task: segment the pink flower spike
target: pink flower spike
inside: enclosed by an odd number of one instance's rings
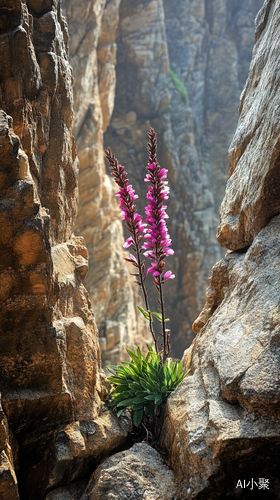
[[[164,279],[174,279],[175,277],[175,276],[171,271],[167,271],[163,276]]]
[[[154,271],[153,273],[153,277],[156,277],[160,275],[159,271]]]

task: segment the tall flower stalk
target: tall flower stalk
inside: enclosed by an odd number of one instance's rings
[[[160,167],[157,161],[157,136],[152,127],[148,135],[149,137],[148,149],[149,157],[145,182],[150,183],[147,194],[148,204],[145,210],[148,229],[144,228],[146,242],[141,246],[145,250],[144,255],[151,260],[151,267],[147,270],[147,274],[152,273],[155,287],[159,293],[159,297],[158,301],[161,309],[162,332],[160,334],[163,338],[163,346],[162,359],[164,363],[171,350],[169,330],[166,327],[165,308],[164,304],[163,287],[165,280],[175,278],[175,276],[170,270],[164,273],[165,263],[165,258],[170,255],[174,254],[174,250],[170,248],[172,241],[168,232],[166,221],[168,217],[166,213],[167,206],[163,204],[169,197],[169,187],[166,179],[168,170]]]
[[[137,269],[136,273],[131,274],[138,279],[134,282],[141,287],[147,314],[145,316],[149,321],[149,327],[154,342],[156,353],[158,353],[157,344],[157,340],[154,333],[152,318],[149,306],[148,295],[145,283],[146,276],[144,263],[141,259],[142,248],[140,248],[140,242],[144,239],[144,234],[147,224],[142,219],[141,215],[136,212],[136,206],[134,202],[138,197],[131,185],[128,185],[128,177],[124,167],[120,165],[117,159],[110,149],[105,150],[105,156],[109,163],[112,175],[116,183],[121,188],[115,195],[120,198],[119,205],[123,219],[131,235],[126,240],[123,246],[126,249],[130,248],[135,254],[130,254],[129,258],[125,258],[125,260],[131,263]]]
[[[158,353],[157,339],[154,332],[152,316],[156,317],[162,324],[162,330],[159,334],[163,339],[161,358],[163,365],[171,350],[169,329],[167,329],[165,324],[168,320],[165,316],[165,309],[163,291],[163,285],[167,279],[174,279],[175,275],[170,270],[165,272],[165,258],[175,253],[171,248],[171,241],[166,224],[167,215],[166,211],[167,207],[164,203],[168,198],[169,189],[167,181],[167,169],[161,168],[157,160],[157,135],[151,127],[149,134],[149,140],[148,147],[149,159],[147,167],[147,173],[144,181],[150,183],[147,194],[148,204],[145,209],[147,221],[143,222],[142,217],[136,211],[136,206],[134,202],[138,197],[131,185],[128,185],[128,177],[124,167],[119,164],[117,159],[110,149],[105,150],[105,156],[109,163],[112,175],[120,188],[116,195],[120,198],[119,206],[126,225],[131,235],[126,240],[123,246],[126,250],[130,247],[133,253],[125,260],[131,263],[138,271],[131,274],[137,278],[135,282],[141,287],[146,309],[138,308],[149,322],[150,330],[154,342],[156,353]],[[146,275],[153,274],[153,282],[159,294],[158,302],[160,306],[160,313],[150,311],[147,290],[145,284]],[[143,255],[152,261],[146,273],[144,263],[141,259],[141,254],[144,250]]]

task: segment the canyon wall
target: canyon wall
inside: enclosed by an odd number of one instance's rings
[[[125,348],[137,345],[144,347],[146,342],[150,341],[144,320],[137,311],[136,305],[142,303],[129,272],[129,268],[123,259],[124,255],[122,248],[124,241],[122,223],[115,196],[116,190],[112,181],[105,170],[103,147],[103,133],[109,123],[114,105],[116,52],[115,35],[118,24],[120,0],[94,0],[78,3],[73,0],[66,0],[64,4],[64,11],[69,25],[69,55],[75,78],[74,93],[74,107],[75,111],[73,129],[77,143],[80,166],[79,186],[80,194],[80,203],[75,232],[83,236],[89,252],[89,272],[86,282],[99,330],[99,339],[102,355],[102,361],[104,365],[111,363],[116,364],[127,356]]]
[[[171,467],[175,470],[179,500],[239,498],[280,498],[279,464],[280,420],[280,374],[279,257],[280,219],[279,192],[279,124],[280,112],[278,96],[280,86],[279,53],[280,0],[266,0],[256,19],[255,45],[248,78],[240,100],[240,118],[229,152],[230,166],[225,195],[220,208],[220,224],[218,230],[218,240],[228,251],[225,257],[213,267],[205,307],[193,327],[198,333],[192,345],[184,354],[183,363],[190,374],[168,400],[163,440],[168,450]]]
[[[59,500],[63,498],[78,500],[114,498],[120,499],[153,497],[162,500],[188,500],[261,499],[278,500],[280,496],[279,463],[280,425],[280,379],[279,256],[280,213],[279,200],[279,124],[280,112],[278,97],[280,84],[279,57],[280,0],[266,0],[256,19],[255,44],[249,75],[241,97],[239,122],[229,150],[230,168],[225,194],[220,209],[220,224],[218,230],[218,239],[227,253],[212,269],[205,306],[193,327],[197,335],[191,346],[184,352],[183,363],[188,375],[168,399],[161,435],[162,450],[169,468],[147,443],[140,443],[107,459],[93,472],[90,481],[55,490],[48,495],[46,500]]]
[[[84,236],[89,252],[89,271],[86,281],[98,325],[103,362],[115,362],[125,355],[124,345],[142,344],[150,340],[135,305],[141,303],[130,278],[128,267],[122,259],[122,244],[124,240],[113,187],[103,161],[103,147],[111,147],[121,163],[127,167],[129,177],[140,196],[137,205],[144,213],[145,189],[142,181],[145,175],[147,134],[151,125],[157,130],[159,142],[159,159],[163,167],[168,168],[171,191],[168,222],[175,252],[174,258],[170,259],[170,268],[176,273],[176,281],[166,283],[165,292],[173,338],[173,356],[180,356],[193,338],[191,327],[203,304],[206,285],[211,268],[223,254],[215,238],[218,221],[218,208],[223,195],[227,174],[227,152],[238,118],[238,100],[247,75],[254,38],[254,18],[263,1],[189,0],[185,1],[157,0],[94,0],[77,4],[70,0],[64,0],[64,11],[69,23],[70,43],[70,59],[74,73],[74,130],[81,167],[80,180],[80,202],[76,233]],[[178,90],[174,81],[174,73],[188,91],[188,101]],[[151,284],[150,296],[155,293]]]
[[[72,73],[67,54],[68,34],[65,19],[61,16],[60,4],[54,0],[7,0],[0,6],[0,69],[0,183],[1,199],[0,222],[0,273],[1,277],[0,340],[0,500],[29,499],[42,499],[47,491],[80,478],[98,462],[98,457],[117,446],[125,439],[129,426],[129,420],[119,421],[108,412],[99,417],[101,401],[106,391],[104,375],[100,371],[100,357],[96,325],[87,292],[83,285],[88,267],[87,252],[83,238],[73,235],[78,205],[78,180],[79,168],[72,128],[73,108]]]
[[[198,334],[182,359],[188,375],[168,400],[161,440],[169,467],[148,443],[139,443],[128,449],[131,443],[126,440],[132,425],[128,411],[119,419],[109,411],[101,411],[101,404],[110,388],[101,369],[96,325],[88,294],[83,284],[88,269],[87,252],[83,238],[74,234],[78,203],[78,160],[72,131],[73,115],[72,71],[68,61],[68,30],[57,0],[5,0],[0,9],[0,190],[1,194],[0,271],[1,275],[0,336],[0,500],[76,500],[160,496],[160,500],[247,498],[252,487],[254,498],[280,499],[279,462],[280,389],[279,353],[279,217],[279,52],[280,0],[266,0],[256,19],[255,44],[248,79],[241,97],[239,123],[230,148],[230,169],[225,195],[220,208],[219,242],[227,253],[213,268],[206,296],[207,301],[193,328]],[[133,61],[141,70],[136,82],[127,71],[127,82],[135,86],[135,99],[142,89],[140,76],[149,73],[155,84],[155,94],[140,106],[126,111],[131,133],[136,133],[133,125],[143,112],[142,128],[138,129],[139,162],[145,162],[142,141],[152,120],[145,114],[158,99],[154,119],[162,141],[161,158],[167,159],[174,189],[185,188],[181,171],[173,168],[173,160],[181,164],[173,114],[168,102],[175,103],[189,120],[187,151],[194,166],[203,155],[198,118],[168,79],[169,49],[167,22],[164,26],[155,21],[166,19],[165,3],[154,1],[134,5],[133,17],[128,2],[120,3],[119,34]],[[85,64],[88,69],[80,69],[81,84],[90,86],[76,95],[87,111],[81,113],[80,129],[85,127],[89,151],[83,145],[90,176],[100,177],[96,185],[104,194],[95,202],[101,217],[112,213],[106,200],[115,193],[106,171],[95,168],[103,133],[100,124],[109,121],[114,90],[113,38],[106,39],[103,29],[112,17],[105,14],[118,8],[118,1],[91,3],[86,20],[95,12],[97,29],[93,32],[100,63],[89,63],[88,49],[81,55],[86,33],[77,35],[77,64]],[[209,205],[202,205],[202,220],[214,221],[214,206],[220,187],[211,183],[210,159],[199,170]],[[135,41],[135,25],[138,30],[144,26],[154,42],[149,58],[152,64],[148,68],[141,58],[145,52]],[[121,357],[124,337],[117,337],[120,317],[110,319],[105,331],[115,328],[110,356]],[[106,251],[118,238],[121,245],[122,229],[116,212],[116,235],[101,249],[109,266],[111,257]],[[129,142],[116,141],[118,126],[113,134],[114,116],[107,135],[127,153]],[[88,106],[88,93],[98,74],[102,84]],[[122,274],[121,257],[116,250],[113,270]],[[248,34],[252,28],[245,25],[247,6],[238,24]],[[234,16],[243,11],[236,1],[227,12]],[[174,197],[170,205],[172,227],[176,229]],[[90,212],[93,208],[92,187],[88,181]],[[130,291],[123,299],[122,307],[132,303]],[[223,0],[214,9],[223,18]],[[87,81],[83,76],[93,69],[95,76]],[[141,176],[135,170],[131,175],[137,184]],[[107,285],[110,289],[114,282],[108,271]],[[99,125],[91,128],[95,111]],[[90,133],[97,139],[94,153]],[[156,86],[164,74],[168,82]],[[178,250],[176,270],[181,270]],[[213,19],[213,11],[201,12]],[[242,47],[241,34],[235,46]],[[126,340],[133,341],[137,331]]]
[[[159,159],[162,166],[168,168],[171,193],[168,212],[169,216],[168,224],[176,257],[170,259],[170,266],[177,276],[174,282],[166,284],[165,291],[173,338],[173,355],[180,356],[183,350],[192,341],[191,325],[203,305],[205,289],[211,268],[223,254],[216,241],[215,236],[218,223],[218,208],[223,196],[228,170],[227,152],[238,118],[238,100],[246,79],[254,40],[254,18],[262,4],[262,0],[229,2],[225,0],[209,1],[197,0],[179,1],[161,0],[133,2],[122,0],[120,7],[120,19],[117,37],[117,80],[115,106],[111,122],[105,135],[104,144],[112,147],[119,159],[127,164],[133,182],[143,198],[145,194],[142,181],[147,160],[145,149],[146,137],[150,125],[158,132],[159,144]],[[188,91],[188,102],[177,89],[169,71],[170,67]]]

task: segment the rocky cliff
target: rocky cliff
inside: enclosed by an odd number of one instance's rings
[[[84,237],[89,253],[90,270],[86,282],[99,330],[99,340],[102,353],[102,361],[105,366],[110,363],[116,364],[127,356],[125,348],[135,345],[145,346],[146,342],[150,340],[144,321],[135,306],[142,303],[129,272],[129,268],[123,259],[124,255],[122,248],[124,239],[122,223],[115,196],[116,190],[110,177],[106,174],[103,149],[103,133],[109,123],[114,105],[116,52],[115,35],[118,24],[120,0],[113,0],[106,2],[102,0],[94,0],[78,3],[73,0],[66,0],[64,4],[64,10],[69,26],[70,39],[69,44],[69,55],[75,78],[74,93],[74,107],[75,111],[73,130],[77,143],[80,166],[79,188],[80,192],[80,203],[76,226],[76,232]]]
[[[220,224],[217,237],[221,245],[229,249],[225,257],[213,267],[205,307],[195,324],[195,330],[199,332],[191,347],[185,352],[183,360],[190,373],[168,401],[165,429],[165,440],[172,465],[177,475],[179,499],[188,499],[261,498],[280,499],[279,464],[280,419],[279,364],[279,237],[280,233],[279,180],[279,114],[278,95],[280,83],[279,74],[279,45],[280,0],[267,0],[256,18],[255,45],[248,78],[241,97],[239,123],[229,150],[230,166],[226,192],[220,208]]]
[[[73,234],[78,205],[78,162],[75,143],[72,133],[73,101],[72,85],[73,77],[67,54],[68,34],[65,19],[61,16],[60,3],[50,0],[7,0],[0,5],[1,32],[0,69],[0,183],[1,199],[0,222],[1,226],[0,241],[1,304],[0,309],[0,500],[29,499],[42,499],[48,490],[82,477],[109,449],[117,447],[125,438],[129,425],[129,420],[119,421],[109,413],[99,418],[100,406],[104,388],[101,382],[100,357],[95,320],[83,282],[88,268],[87,251],[82,237],[77,237]]]
[[[142,183],[145,174],[147,133],[152,125],[159,135],[159,158],[162,165],[168,168],[171,191],[168,222],[176,253],[170,264],[178,279],[166,285],[166,295],[173,336],[173,356],[179,356],[192,339],[191,325],[203,305],[206,283],[212,266],[223,255],[215,239],[218,207],[222,199],[227,177],[227,152],[238,118],[238,100],[247,75],[254,38],[254,18],[263,0],[214,1],[194,0],[134,0],[94,0],[77,4],[70,0],[64,0],[64,11],[69,22],[70,44],[70,58],[75,77],[74,96],[75,110],[74,127],[81,167],[80,180],[80,204],[76,231],[84,237],[89,250],[89,272],[86,281],[99,329],[101,348],[105,364],[110,360],[114,362],[123,357],[125,344],[145,343],[146,330],[134,306],[142,300],[136,297],[126,264],[122,261],[121,245],[124,238],[114,196],[114,190],[104,167],[102,149],[111,146],[121,163],[126,165],[131,179],[142,199],[138,204],[143,212],[145,200],[145,188]]]

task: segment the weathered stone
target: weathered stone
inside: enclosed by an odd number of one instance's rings
[[[78,481],[91,473],[101,461],[125,443],[126,438],[132,427],[129,411],[119,419],[109,411],[101,413],[96,419],[85,419],[71,423],[63,428],[57,428],[54,432],[39,436],[35,433],[31,433],[24,438],[21,445],[24,455],[27,459],[28,467],[23,464],[21,470],[26,490],[30,484],[36,492],[40,487],[43,493],[63,485]]]
[[[115,195],[116,190],[110,177],[106,174],[103,155],[103,133],[110,119],[114,104],[115,86],[115,34],[118,23],[118,11],[120,0],[103,1],[99,0],[92,0],[83,4],[71,0],[65,3],[65,12],[69,24],[70,42],[70,59],[75,76],[74,97],[75,106],[74,131],[77,142],[80,162],[80,202],[76,228],[76,232],[84,237],[89,251],[90,269],[85,283],[89,292],[99,330],[99,338],[103,364],[116,364],[122,359],[127,359],[126,347],[137,345],[144,347],[146,343],[151,341],[145,322],[136,308],[136,304],[141,304],[142,300],[129,274],[129,268],[123,259],[125,255],[121,248],[124,242],[123,229]]]
[[[103,133],[106,130],[111,118],[115,102],[115,96],[116,74],[115,70],[116,62],[116,53],[117,47],[115,41],[119,18],[119,12],[120,0],[111,0],[106,6],[103,13],[100,31],[98,41],[97,55],[98,61],[98,81],[99,95],[101,103],[103,127],[102,125]]]
[[[234,250],[250,245],[255,237],[271,218],[280,212],[279,191],[280,187],[278,174],[280,153],[279,144],[279,111],[277,93],[280,84],[278,68],[279,64],[278,52],[280,15],[279,10],[279,1],[265,3],[256,20],[257,40],[254,48],[252,61],[247,82],[241,97],[239,124],[230,147],[230,167],[225,196],[220,209],[220,216],[221,220],[217,237],[220,244],[225,247]]]
[[[277,78],[268,76],[277,74],[275,68],[277,56],[274,46],[276,37],[274,26],[279,24],[279,0],[266,2],[256,21],[256,43],[249,75],[241,101],[241,117],[230,154],[230,177],[227,185],[226,196],[221,207],[220,243],[236,251],[228,251],[223,259],[213,267],[205,306],[192,328],[198,334],[192,345],[184,354],[183,363],[186,370],[190,370],[190,376],[184,380],[168,400],[166,418],[162,438],[169,451],[169,456],[176,475],[179,500],[200,499],[248,498],[244,483],[248,485],[251,477],[251,489],[261,490],[261,478],[269,484],[268,498],[278,498],[280,489],[279,472],[280,415],[279,328],[280,323],[279,306],[279,243],[280,217],[272,211],[267,218],[265,203],[275,203],[274,188],[279,191],[277,170],[271,159],[277,150],[274,119],[278,108],[270,109],[267,100],[272,100],[279,84]],[[260,111],[261,121],[256,128],[251,122],[257,118]],[[263,60],[271,71],[264,74],[262,69]],[[255,94],[252,81],[257,82],[262,83]],[[264,492],[256,491],[253,496],[257,498]],[[267,113],[263,106],[264,101],[268,107]],[[265,189],[271,189],[270,196]],[[258,159],[258,169],[254,166]]]
[[[87,485],[87,480],[83,480],[68,486],[69,487],[61,487],[56,489],[52,491],[46,495],[45,500],[80,500]]]
[[[128,450],[116,454],[104,461],[93,474],[81,500],[134,499],[140,498],[152,500],[171,500],[175,498],[176,493],[172,471],[166,466],[158,453],[147,444],[136,444]]]
[[[247,252],[230,252],[213,269],[208,296],[209,319],[185,354],[183,360],[184,366],[190,370],[190,374],[168,400],[165,441],[169,450],[171,463],[179,480],[179,499],[213,498],[214,491],[218,500],[230,495],[235,498],[237,479],[245,477],[270,477],[270,494],[275,496],[280,485],[277,470],[279,459],[280,390],[279,347],[280,262],[279,258],[280,230],[280,217],[276,216],[260,232]],[[246,462],[242,462],[240,457],[246,457]]]
[[[100,397],[104,397],[104,385],[99,379],[100,358],[96,327],[87,292],[82,283],[87,273],[87,253],[83,238],[73,235],[78,203],[78,162],[75,143],[72,133],[72,74],[67,55],[67,35],[65,22],[61,16],[59,2],[31,0],[27,2],[4,2],[10,30],[2,32],[0,58],[0,192],[1,196],[0,225],[0,272],[1,284],[0,299],[0,388],[2,395],[1,426],[10,429],[19,445],[19,449],[6,438],[3,446],[1,433],[1,450],[0,498],[6,500],[7,484],[11,498],[17,498],[17,473],[21,499],[36,500],[43,498],[49,485],[53,462],[47,458],[52,457],[56,437],[66,426],[97,420],[100,409]],[[114,430],[110,439],[110,423],[99,423],[112,446],[117,439]],[[86,465],[90,459],[90,451],[78,459]],[[120,439],[124,439],[125,430],[122,430]]]
[[[1,500],[19,500],[17,481],[14,465],[13,452],[10,443],[10,431],[9,431],[7,419],[3,411],[1,403],[1,393],[0,395],[0,496]]]

